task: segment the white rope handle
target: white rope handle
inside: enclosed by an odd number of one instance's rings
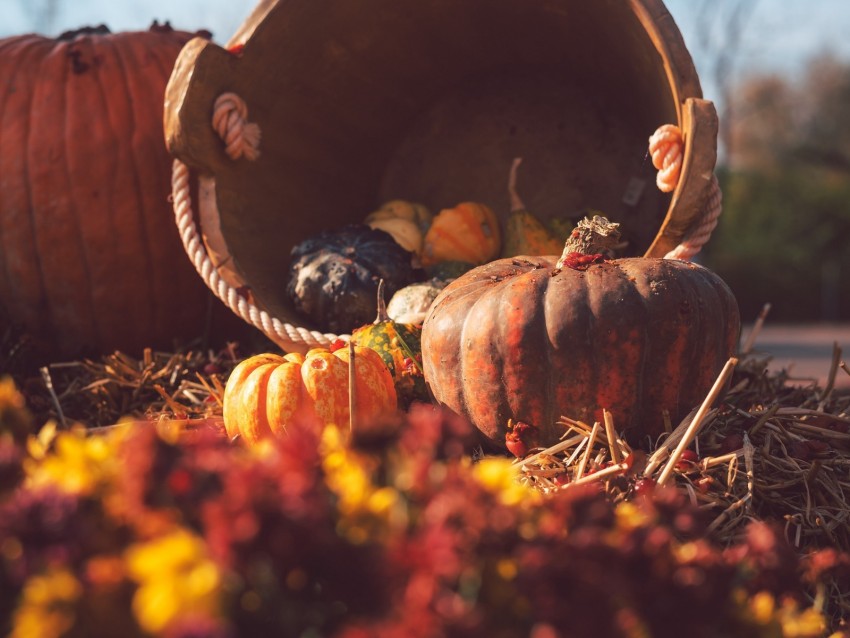
[[[677,186],[682,168],[684,143],[681,131],[676,125],[666,124],[658,128],[649,139],[649,150],[654,167],[659,170],[656,180],[658,188],[663,192],[672,192]],[[692,224],[681,243],[665,255],[665,259],[691,260],[708,241],[718,222],[722,209],[722,193],[716,176],[712,175],[709,194],[697,221]]]
[[[308,349],[312,347],[326,347],[335,341],[339,336],[310,330],[284,322],[271,316],[246,299],[239,291],[224,280],[210,259],[200,238],[193,214],[189,185],[189,168],[177,159],[173,162],[172,183],[172,196],[176,222],[184,248],[196,270],[209,288],[238,316],[261,331],[287,351]]]
[[[172,172],[172,202],[176,222],[184,248],[196,270],[210,290],[241,318],[261,331],[286,351],[301,351],[314,347],[326,347],[338,339],[338,335],[313,331],[281,321],[259,308],[224,280],[211,260],[201,239],[194,218],[190,190],[190,172],[187,166],[178,160],[174,160]],[[244,158],[253,161],[259,157],[260,127],[247,121],[247,107],[240,97],[232,93],[224,93],[215,101],[212,125],[225,143],[228,156],[234,160]]]

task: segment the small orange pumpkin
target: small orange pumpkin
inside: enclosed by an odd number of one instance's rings
[[[426,266],[445,261],[463,261],[481,264],[491,261],[498,256],[501,248],[501,231],[498,219],[493,211],[482,203],[466,202],[449,209],[443,209],[434,219],[425,237],[422,261]]]
[[[250,445],[271,435],[282,436],[291,424],[300,423],[319,428],[331,423],[347,430],[350,421],[349,398],[349,349],[344,347],[332,352],[324,348],[315,348],[305,354],[259,354],[242,361],[231,373],[225,387],[223,402],[223,416],[228,438],[240,435]],[[378,353],[369,348],[355,346],[355,423],[366,430],[397,409],[397,398],[392,376]]]

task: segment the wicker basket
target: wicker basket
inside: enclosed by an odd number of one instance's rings
[[[497,211],[507,211],[506,177],[513,157],[523,156],[521,192],[528,208],[543,219],[591,207],[621,223],[630,255],[663,256],[678,243],[699,215],[709,193],[716,157],[717,117],[712,103],[703,99],[694,66],[675,23],[660,0],[272,0],[261,2],[224,49],[202,38],[187,43],[177,62],[166,93],[165,118],[167,144],[175,159],[175,208],[187,251],[207,283],[233,310],[288,350],[304,350],[337,337],[316,332],[292,309],[285,292],[290,249],[309,234],[360,220],[383,201],[398,198],[422,202],[434,211],[465,201],[481,201]],[[679,126],[684,138],[683,168],[675,191],[666,195],[655,187],[655,170],[647,155],[647,139],[662,124]],[[199,190],[190,192],[188,176],[199,178]],[[202,240],[195,240],[195,223],[200,222]]]

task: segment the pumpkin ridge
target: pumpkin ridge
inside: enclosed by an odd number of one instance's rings
[[[691,327],[688,342],[691,351],[690,355],[686,355],[682,363],[684,369],[688,361],[701,360],[706,360],[706,355],[711,356],[712,353],[705,352],[709,343],[709,336],[713,336],[709,327],[704,325],[703,319],[706,295],[712,294],[714,303],[718,300],[717,295],[713,293],[713,288],[700,273],[697,284],[692,291],[692,302],[691,315],[695,315],[692,320],[684,322]],[[701,366],[693,369],[692,383],[697,383],[701,381],[710,382],[712,375],[708,374],[709,366]],[[679,262],[681,268],[689,267],[683,262]],[[697,408],[697,405],[689,405],[689,409]]]
[[[173,276],[173,265],[163,258],[168,252],[181,249],[176,241],[167,241],[162,237],[161,226],[168,221],[162,201],[169,192],[165,179],[169,162],[165,146],[154,146],[154,140],[164,140],[162,109],[142,108],[136,95],[158,94],[160,104],[164,101],[165,86],[172,69],[163,70],[156,53],[163,53],[177,47],[168,39],[150,31],[137,34],[145,43],[144,50],[139,50],[139,42],[125,38],[116,39],[117,59],[124,71],[137,70],[122,73],[130,103],[130,115],[134,131],[156,130],[160,135],[148,137],[132,136],[128,148],[133,168],[132,172],[138,195],[139,211],[163,211],[162,219],[153,213],[140,216],[140,235],[136,240],[146,259],[147,277],[153,291],[150,315],[157,333],[162,333],[173,323],[175,310],[169,301],[178,292],[171,284],[180,280]]]
[[[149,321],[157,326],[157,332],[161,327],[158,322],[159,310],[162,300],[167,298],[159,288],[160,277],[152,275],[155,270],[150,249],[150,234],[145,225],[143,211],[148,209],[144,204],[144,194],[139,175],[144,165],[137,161],[135,154],[135,144],[131,143],[126,150],[130,167],[130,174],[137,205],[132,207],[136,212],[136,223],[137,235],[133,238],[143,250],[140,250],[144,264],[143,268],[148,276],[141,277],[149,291],[145,297],[144,311]],[[129,43],[126,39],[103,38],[102,45],[113,48],[113,58],[117,67],[116,72],[125,90],[125,95],[129,103],[127,130],[137,131],[136,108],[132,96],[130,74],[123,56],[122,44]],[[102,81],[102,74],[98,73],[98,82],[105,98],[107,93]],[[106,111],[109,115],[113,116],[113,109],[109,108],[111,102],[105,99]],[[117,172],[117,164],[112,167],[113,174]],[[111,179],[110,186],[116,183]],[[114,194],[110,188],[110,195]],[[113,206],[110,210],[116,210]]]
[[[588,310],[588,294],[583,282],[586,274],[572,271],[573,277],[568,279],[563,272],[558,277],[551,277],[552,268],[546,270],[549,283],[543,303],[546,320],[546,336],[549,344],[550,370],[553,404],[551,410],[555,419],[564,416],[576,419],[588,419],[584,409],[589,404],[585,388],[590,386],[585,375],[591,376],[593,367],[590,358],[585,355],[586,349],[590,347],[593,319]],[[568,382],[564,379],[572,379],[576,374],[575,369],[579,370],[579,382]],[[573,355],[569,358],[563,354],[554,356],[562,351]],[[551,267],[555,267],[557,255],[551,261]],[[561,411],[556,416],[555,411]]]
[[[71,192],[74,180],[67,158],[71,157],[69,150],[74,143],[69,137],[69,106],[73,103],[69,95],[73,87],[69,75],[70,65],[67,60],[70,45],[61,44],[53,49],[43,60],[37,73],[39,77],[48,77],[51,84],[61,84],[63,90],[55,91],[57,95],[63,95],[61,127],[62,153],[63,158],[62,167],[67,186],[63,191],[68,194],[68,204],[67,209],[70,213],[72,231],[58,240],[74,245],[80,271],[76,274],[80,275],[84,281],[80,282],[69,281],[67,277],[73,257],[62,254],[57,255],[50,237],[53,233],[37,232],[44,243],[45,254],[56,255],[57,259],[51,265],[56,267],[46,269],[47,280],[44,285],[48,291],[52,288],[59,291],[59,298],[63,299],[76,286],[81,286],[88,308],[87,318],[77,313],[69,313],[65,318],[57,309],[61,304],[51,305],[51,316],[57,329],[61,328],[61,324],[70,324],[82,345],[91,346],[96,338],[97,324],[93,294],[93,278],[83,235],[81,231],[81,213]],[[55,74],[44,74],[41,67],[52,58],[57,59],[62,70],[62,75],[58,82]],[[53,220],[45,220],[49,231]]]
[[[0,174],[6,177],[12,175],[14,171],[5,170],[4,159],[8,158],[9,162],[20,167],[21,174],[20,181],[26,192],[26,206],[22,206],[20,216],[25,217],[32,248],[30,252],[35,266],[35,274],[30,281],[24,281],[20,272],[13,276],[7,259],[2,259],[6,280],[2,289],[8,292],[10,297],[19,297],[11,291],[20,290],[24,296],[31,294],[35,303],[28,304],[30,317],[22,323],[29,324],[31,320],[37,325],[50,325],[45,310],[45,284],[44,267],[40,253],[36,249],[37,241],[36,236],[33,200],[33,190],[29,175],[28,156],[16,157],[13,153],[3,150],[0,144]],[[25,117],[20,117],[18,121],[26,128],[22,135],[28,141],[32,128],[30,114],[32,107],[32,91],[12,91],[16,79],[30,67],[25,59],[18,64],[14,65],[9,76],[8,84],[2,94],[8,98],[0,102],[0,126],[7,131],[6,121],[8,112],[7,106],[18,94],[29,98],[29,102],[25,110]],[[2,241],[3,255],[8,254],[6,247],[6,223],[11,222],[10,226],[15,234],[22,225],[18,218],[5,214],[0,217],[0,241]],[[13,40],[11,44],[20,46],[23,55],[40,53],[42,41],[29,39],[22,36]],[[39,75],[33,74],[33,81],[37,81]],[[14,234],[9,243],[14,243]],[[0,298],[7,298],[5,292]],[[0,135],[1,144],[4,136]]]
[[[635,412],[642,415],[651,405],[651,394],[652,384],[646,387],[644,383],[645,375],[654,373],[649,368],[656,345],[651,328],[653,324],[652,310],[650,302],[651,289],[646,269],[638,267],[638,262],[628,259],[615,261],[624,276],[629,281],[634,292],[641,305],[643,321],[640,330],[641,357],[635,371],[638,408]],[[620,427],[621,432],[623,424],[618,425],[615,421],[615,427]],[[659,413],[658,418],[662,418]]]
[[[464,294],[457,299],[450,293],[446,294],[456,282],[452,282],[437,298],[431,308],[423,324],[421,348],[423,359],[423,369],[426,379],[426,384],[431,386],[431,391],[439,403],[452,406],[457,405],[463,406],[464,410],[456,410],[459,414],[463,414],[465,407],[461,383],[462,358],[461,353],[461,330],[456,329],[454,317],[457,307],[464,307],[463,317],[467,315],[472,304],[478,298],[474,295]],[[436,378],[439,370],[457,368],[458,374],[446,375],[446,383],[436,387],[428,383],[428,377]],[[440,351],[451,357],[451,361],[440,359]],[[434,326],[438,327],[427,331],[425,326]],[[469,285],[479,282],[473,281]],[[477,285],[474,289],[479,290]]]
[[[527,303],[530,298],[540,298],[545,295],[551,278],[548,272],[529,270],[505,282],[504,286],[493,289],[500,292],[500,333],[496,346],[500,349],[503,393],[507,398],[510,417],[548,431],[554,422],[549,419],[551,408],[549,385],[551,379],[547,366],[551,349],[546,342],[545,312],[541,305]],[[513,387],[521,387],[524,383],[529,387],[536,387],[538,391],[519,397],[509,390]],[[545,356],[535,356],[536,352]]]
[[[512,408],[502,392],[498,392],[498,401],[492,401],[492,396],[486,396],[488,387],[491,388],[489,395],[494,394],[492,387],[504,388],[504,377],[498,373],[504,363],[503,354],[497,344],[493,344],[493,337],[499,332],[492,325],[489,330],[484,327],[502,317],[498,309],[502,296],[500,287],[487,287],[470,306],[461,330],[460,347],[467,350],[461,357],[460,376],[463,380],[462,389],[463,407],[465,412],[472,415],[474,421],[482,414],[496,414],[497,418],[506,423]],[[502,426],[500,421],[497,430],[486,434],[491,438],[501,432]],[[490,354],[489,362],[483,363],[487,354]],[[472,345],[468,348],[464,345],[468,342]],[[487,379],[487,372],[491,378]]]
[[[624,425],[633,420],[633,415],[642,413],[645,407],[642,383],[642,371],[645,367],[646,351],[646,336],[649,316],[644,299],[638,291],[633,280],[623,269],[623,261],[610,261],[610,270],[618,279],[616,290],[619,295],[620,313],[629,319],[616,322],[617,327],[623,329],[617,331],[613,352],[608,361],[609,369],[625,372],[626,378],[612,385],[621,388],[615,395],[611,395],[609,387],[601,386],[597,393],[597,407],[600,411],[604,408],[621,417],[615,420],[615,427],[622,430]],[[624,396],[624,388],[631,388],[630,396]],[[623,409],[624,404],[629,406],[628,413]]]
[[[666,358],[659,362],[663,369],[665,378],[676,378],[687,365],[690,356],[687,351],[688,342],[692,338],[690,322],[682,322],[677,307],[660,318],[661,327],[674,336],[666,350]],[[684,283],[670,275],[677,269],[667,259],[657,262],[659,275],[650,285],[654,292],[662,284],[663,288],[659,294],[665,293],[674,300],[685,299],[689,304],[691,296]],[[657,407],[662,410],[669,410],[671,414],[678,412],[681,401],[681,384],[674,386],[658,384]],[[669,309],[669,303],[665,300],[660,309]],[[653,418],[662,418],[662,415],[655,414]],[[675,395],[670,391],[675,389]]]
[[[261,365],[254,369],[246,383],[257,388],[255,399],[252,392],[247,398],[256,402],[256,406],[243,406],[244,414],[248,416],[249,425],[253,427],[243,429],[242,434],[250,443],[254,443],[271,433],[270,419],[268,412],[268,382],[274,371],[282,363],[273,361]]]
[[[95,284],[112,275],[124,274],[120,262],[110,267],[104,260],[106,237],[115,238],[114,227],[115,202],[112,193],[116,168],[114,160],[102,161],[103,154],[97,153],[87,166],[70,151],[74,143],[69,137],[72,132],[77,136],[81,130],[89,130],[84,144],[94,149],[107,148],[118,141],[104,133],[105,127],[103,121],[90,121],[92,112],[102,113],[110,102],[101,82],[101,69],[93,62],[84,73],[74,73],[73,63],[65,83],[66,89],[65,163],[68,174],[68,198],[80,244],[81,258],[85,273],[92,327],[88,345],[100,349],[112,347],[113,343],[103,343],[105,328],[111,321],[110,314],[134,315],[136,308],[130,306],[139,296],[130,294],[128,299],[109,299],[108,290]],[[78,59],[70,57],[70,51],[81,51],[80,59],[93,60],[100,54],[92,38],[102,40],[102,36],[83,35],[62,46],[71,60]],[[102,218],[97,218],[87,213],[94,204],[94,195],[105,198],[104,209],[110,211]],[[96,111],[92,107],[95,91],[100,93],[102,104]],[[120,335],[131,334],[127,329],[128,322],[122,322]],[[109,171],[109,181],[99,178],[104,167]],[[91,170],[92,166],[98,167],[96,172]]]
[[[707,269],[696,264],[690,264],[689,267],[693,268],[699,275],[703,287],[707,292],[700,295],[700,303],[707,303],[708,307],[716,306],[723,306],[726,310],[726,316],[731,316],[728,310],[728,296],[725,282],[711,278]],[[724,326],[714,325],[704,323],[701,332],[703,339],[702,350],[713,358],[714,366],[722,367],[726,359],[723,352],[716,349],[711,349],[711,344],[722,340]],[[705,383],[709,383],[713,380],[708,366],[705,366],[701,369]],[[731,352],[736,352],[734,341],[729,344]],[[705,314],[701,311],[700,318]]]

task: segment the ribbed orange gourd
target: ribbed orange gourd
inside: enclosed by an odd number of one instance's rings
[[[349,349],[344,347],[332,352],[323,348],[312,349],[305,354],[291,353],[285,355],[261,354],[250,357],[235,367],[227,380],[223,400],[223,417],[228,436],[232,438],[238,434],[250,445],[270,436],[283,436],[289,426],[295,423],[316,428],[332,423],[346,430],[350,424],[349,393]],[[392,376],[379,354],[369,348],[355,346],[355,422],[366,431],[381,424],[381,420],[397,410],[397,397]]]
[[[449,209],[444,209],[435,216],[424,240],[422,262],[426,266],[445,261],[461,261],[482,264],[497,257],[501,248],[501,227],[495,214],[487,205],[471,202],[465,202]]]
[[[437,296],[422,328],[423,373],[436,400],[469,419],[487,438],[504,447],[509,419],[534,426],[534,442],[543,446],[556,443],[565,430],[556,423],[561,415],[587,421],[601,420],[603,408],[613,412],[615,427],[635,442],[664,432],[663,412],[667,411],[674,424],[699,405],[736,346],[741,322],[735,297],[723,281],[704,267],[684,261],[648,258],[605,259],[601,251],[573,251],[568,240],[564,256],[498,260],[472,270],[451,283]]]
[[[163,129],[164,91],[179,51],[195,35],[155,24],[149,31],[110,34],[105,27],[70,32],[55,39],[30,34],[0,39],[0,298],[11,321],[46,343],[54,355],[72,356],[82,351],[139,350],[144,346],[173,347],[175,339],[195,338],[201,333],[210,296],[184,254],[168,200],[172,162],[165,145]]]

